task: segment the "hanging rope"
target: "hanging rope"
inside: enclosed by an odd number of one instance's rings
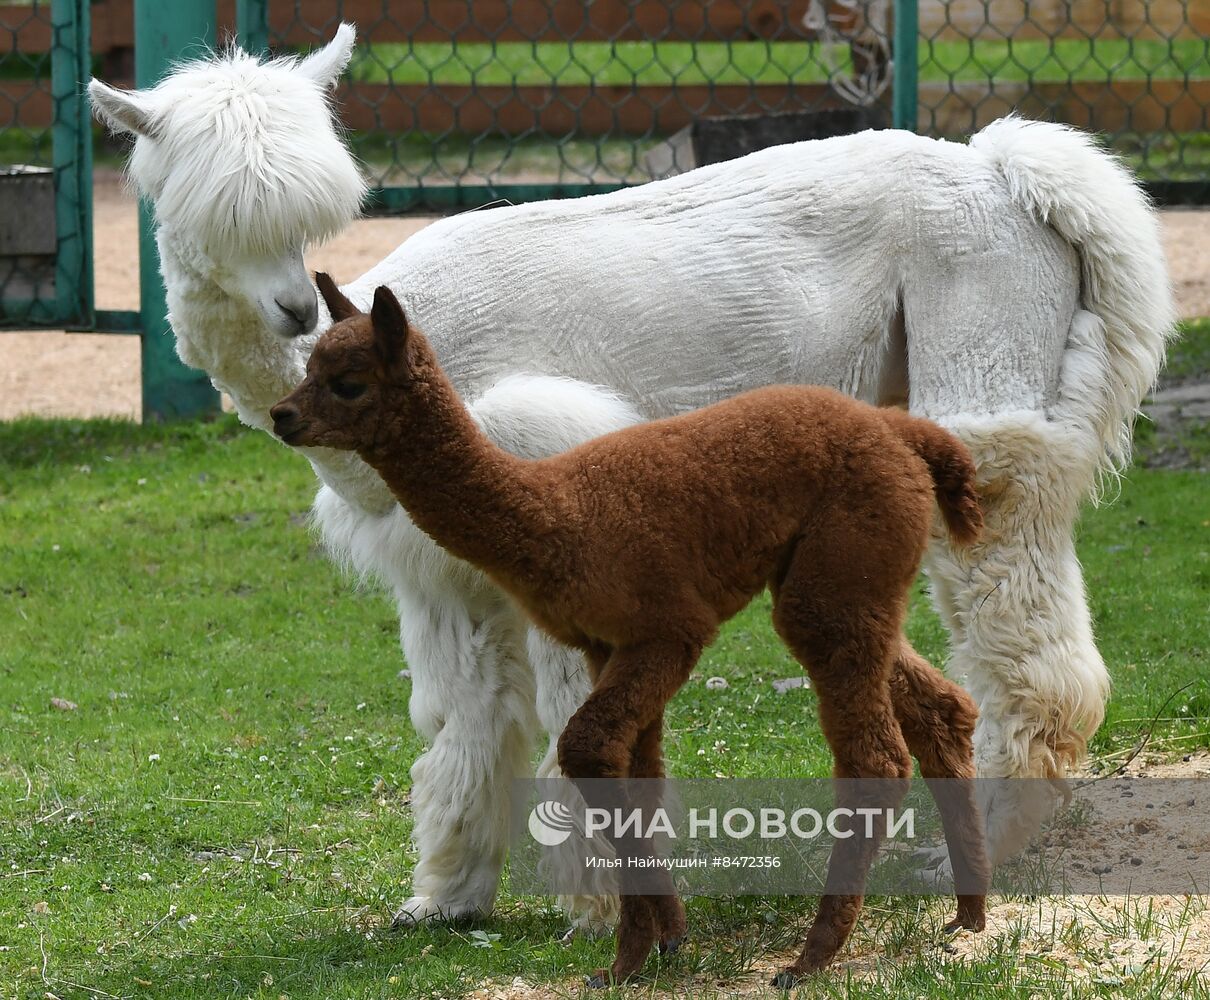
[[[891,80],[891,51],[890,40],[891,0],[810,0],[803,24],[815,33],[820,43],[820,58],[829,74],[829,84],[844,100],[861,107],[871,106],[887,90]]]

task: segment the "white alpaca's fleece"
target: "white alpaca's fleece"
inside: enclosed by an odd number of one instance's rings
[[[946,423],[973,447],[984,486],[988,532],[975,549],[957,554],[938,541],[929,557],[936,602],[954,638],[951,666],[981,702],[978,768],[990,776],[1057,776],[1078,760],[1103,707],[1108,677],[1096,647],[1071,536],[1079,499],[1094,488],[1098,472],[1126,460],[1129,418],[1157,371],[1174,314],[1154,213],[1129,175],[1074,129],[1010,118],[990,125],[966,146],[889,130],[784,146],[614,194],[466,213],[425,228],[344,291],[364,307],[378,284],[390,285],[467,398],[483,397],[504,377],[528,371],[609,387],[649,417],[677,412],[753,387],[778,382],[820,383],[875,402],[906,396],[913,411]],[[139,132],[132,176],[161,212],[159,242],[179,351],[234,397],[245,421],[267,428],[267,409],[299,380],[312,337],[285,343],[271,334],[273,296],[252,305],[249,291],[202,244],[229,236],[224,214],[276,238],[327,233],[337,221],[322,206],[325,170],[350,198],[361,189],[331,160],[339,145],[320,86],[348,54],[336,42],[309,60],[256,67],[234,54],[178,72],[211,93],[175,107],[101,88],[93,93],[108,119]],[[581,688],[573,678],[535,681],[531,665],[543,663],[499,594],[410,539],[381,483],[358,460],[317,450],[307,453],[326,487],[316,504],[324,533],[359,566],[383,559],[400,603],[403,642],[418,676],[412,716],[434,745],[417,767],[418,893],[404,917],[464,913],[490,906],[498,866],[499,787],[524,755],[536,683],[543,726],[558,728]],[[600,404],[596,390],[562,382],[555,401],[511,387],[511,405],[495,430],[553,450],[571,413]],[[1013,803],[1009,797],[990,803],[991,854],[1003,858],[1044,810]],[[228,188],[181,168],[156,145],[179,133],[190,136],[186,164],[217,163],[240,174]],[[220,90],[241,107],[238,129],[177,120],[214,106]],[[239,194],[266,176],[281,181],[255,214]],[[472,734],[463,745],[448,748],[448,732]],[[274,101],[249,99],[270,80]],[[440,841],[442,823],[461,839]],[[467,695],[487,683],[491,699]]]

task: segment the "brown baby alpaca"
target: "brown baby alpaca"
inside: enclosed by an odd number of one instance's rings
[[[925,778],[961,779],[965,791],[943,816],[957,883],[977,888],[958,896],[957,925],[982,929],[988,869],[972,793],[974,702],[915,653],[901,633],[907,599],[929,537],[936,499],[951,536],[969,543],[981,529],[972,462],[963,445],[938,426],[897,411],[879,410],[827,389],[796,386],[757,390],[688,414],[624,429],[545,460],[522,460],[494,446],[475,426],[420,332],[411,329],[390,290],[378,288],[370,316],[360,313],[322,273],[316,278],[336,324],[316,343],[303,384],[271,410],[276,432],[289,444],[352,449],[377,470],[417,524],[449,552],[483,569],[554,637],[585,652],[595,687],[558,740],[560,766],[571,779],[662,777],[663,710],[723,624],[768,585],[772,593],[774,628],[810,676],[838,778],[883,779],[874,793],[838,783],[837,806],[892,808],[904,794],[914,752]],[[856,836],[836,841],[828,869],[847,886],[824,897],[798,960],[774,981],[783,988],[832,960],[855,923],[878,840]],[[639,969],[654,943],[674,949],[685,931],[685,913],[665,870],[656,894],[623,895],[615,963],[589,982],[621,981]],[[642,843],[626,842],[618,853],[650,853]]]

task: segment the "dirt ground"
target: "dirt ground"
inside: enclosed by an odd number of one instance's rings
[[[1210,907],[1201,895],[1072,895],[988,898],[987,928],[979,934],[963,930],[952,936],[940,935],[931,946],[942,963],[967,963],[980,960],[1020,963],[1030,972],[1064,969],[1070,982],[1114,986],[1154,968],[1204,976],[1210,973]],[[1188,831],[1180,813],[1150,812],[1155,818],[1142,833],[1139,805],[1108,804],[1104,799],[1076,825],[1063,826],[1063,812],[1055,820],[1073,857],[1115,862],[1134,853],[1154,851],[1168,828],[1177,842],[1196,837],[1197,845],[1181,844],[1204,852],[1210,845],[1203,831]],[[847,976],[867,984],[894,983],[893,966],[920,956],[911,948],[899,958],[887,954],[884,941],[862,932],[861,922],[852,938],[825,974],[833,986],[818,993],[832,995]],[[717,1000],[742,1000],[773,995],[768,985],[771,976],[798,956],[797,950],[761,956],[749,971],[724,980],[701,974],[690,975],[675,992],[679,996],[702,996]],[[1210,782],[1210,755],[1200,752],[1173,761],[1169,755],[1143,754],[1118,772],[1138,795],[1151,784],[1171,790],[1173,782]],[[565,1000],[582,995],[578,976],[555,984],[534,984],[521,978],[486,984],[468,995],[473,1000]],[[939,898],[934,904],[947,919],[951,911],[951,901]],[[665,995],[655,989],[634,989],[635,997]]]
[[[38,332],[0,332],[0,420],[23,415],[86,417],[109,416],[140,419],[139,338],[129,336]],[[138,309],[137,205],[116,174],[99,174],[94,191],[94,226],[96,301],[100,309]],[[1163,213],[1165,240],[1182,317],[1210,316],[1210,211],[1171,210]],[[406,239],[433,220],[429,218],[368,219],[357,222],[337,238],[308,254],[308,266],[329,271],[345,282],[361,274]]]

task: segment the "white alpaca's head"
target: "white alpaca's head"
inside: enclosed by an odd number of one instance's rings
[[[333,236],[357,216],[367,185],[335,127],[328,97],[352,53],[355,30],[343,23],[330,44],[306,57],[262,61],[238,49],[183,64],[152,89],[122,92],[94,79],[88,87],[94,110],[112,129],[137,136],[128,171],[139,192],[153,203],[158,226],[170,242],[188,246],[190,260],[204,260],[209,278],[227,294],[252,304],[272,332],[288,337],[308,332],[317,324],[316,296],[302,260],[305,245]]]

